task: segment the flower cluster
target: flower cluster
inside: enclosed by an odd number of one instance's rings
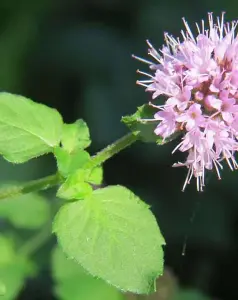
[[[159,121],[154,133],[165,139],[176,132],[181,131],[183,136],[181,141],[174,151],[178,150],[183,152],[188,151],[187,160],[183,163],[174,164],[175,167],[184,166],[188,168],[188,173],[183,188],[188,184],[193,176],[197,178],[197,187],[198,191],[203,191],[205,171],[215,169],[220,180],[221,161],[226,160],[231,170],[236,169],[238,165],[234,156],[238,148],[238,37],[236,31],[238,20],[230,23],[224,23],[224,13],[214,22],[212,13],[208,13],[209,26],[206,30],[203,20],[200,27],[196,24],[198,34],[194,36],[187,22],[183,19],[186,31],[181,31],[183,40],[176,39],[165,32],[165,45],[158,51],[147,41],[149,48],[149,54],[156,62],[152,62],[138,57],[134,57],[150,65],[153,75],[138,71],[142,74],[148,76],[148,80],[136,81],[141,85],[146,87],[146,91],[152,92],[152,98],[154,99],[161,95],[166,97],[166,102],[160,106],[153,104],[159,110],[154,116],[154,121]]]

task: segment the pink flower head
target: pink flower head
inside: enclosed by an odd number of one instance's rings
[[[155,134],[161,136],[165,139],[175,132],[181,131],[183,136],[181,141],[174,151],[188,152],[187,162],[175,164],[174,166],[184,166],[188,168],[188,173],[183,190],[194,176],[197,180],[197,187],[199,191],[203,190],[205,171],[215,169],[219,179],[222,168],[221,162],[226,161],[231,170],[238,168],[235,155],[238,149],[238,41],[237,28],[238,20],[230,23],[224,23],[224,13],[214,22],[212,13],[208,13],[209,26],[206,30],[203,20],[200,27],[197,23],[197,35],[193,34],[187,22],[183,19],[185,30],[181,30],[183,40],[177,39],[166,33],[165,38],[165,45],[158,52],[148,40],[149,54],[156,62],[149,61],[136,57],[149,65],[153,75],[139,71],[143,75],[148,76],[150,80],[140,80],[136,83],[146,87],[146,91],[151,92],[153,101],[161,95],[167,98],[163,106],[158,106],[158,110],[153,119],[159,123],[155,130]]]

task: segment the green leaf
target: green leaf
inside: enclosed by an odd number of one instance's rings
[[[36,103],[31,100],[21,96],[8,93],[0,93],[0,152],[4,157],[7,160],[14,163],[22,163],[27,161],[32,158],[39,156],[52,151],[53,148],[59,144],[62,132],[63,121],[60,115],[56,110],[41,104]]]
[[[103,168],[101,166],[97,166],[99,167],[96,167],[89,171],[87,178],[86,176],[86,181],[91,183],[95,185],[100,185],[102,183],[103,179]]]
[[[0,235],[0,282],[4,284],[5,292],[1,299],[6,300],[12,300],[16,299],[19,292],[22,288],[24,284],[25,278],[32,275],[33,271],[33,264],[24,257],[18,256],[15,250],[15,246],[12,239],[6,236]],[[1,285],[0,287],[0,294],[1,292]]]
[[[86,197],[91,195],[93,190],[90,184],[84,181],[88,173],[88,170],[80,169],[78,171],[68,177],[65,182],[61,185],[57,193],[57,197],[70,200],[75,199],[83,199]]]
[[[145,104],[145,105],[138,107],[137,111],[133,114],[129,116],[126,116],[122,117],[122,122],[131,130],[134,135],[139,135],[140,139],[145,142],[154,142],[160,145],[168,142],[174,139],[181,134],[181,132],[177,132],[171,135],[170,137],[163,141],[163,138],[158,136],[154,133],[154,131],[159,122],[154,119],[154,115],[157,111],[156,109],[148,104]],[[150,121],[147,120],[152,120]]]
[[[58,147],[53,150],[57,160],[58,169],[62,176],[67,177],[78,169],[82,168],[90,159],[90,157],[89,153],[83,150],[79,149],[72,153],[68,153],[65,149]]]
[[[58,247],[55,247],[52,253],[52,270],[53,276],[56,281],[62,281],[67,278],[72,277],[75,275],[80,276],[84,276],[85,272],[85,270],[73,260],[66,257],[66,256],[61,249],[57,246]]]
[[[102,183],[103,177],[103,170],[101,166],[90,169],[83,169],[83,168],[76,171],[67,178],[65,182],[61,185],[57,193],[57,197],[69,200],[78,199],[83,199],[91,195],[93,190],[92,186],[89,184],[99,185]]]
[[[13,242],[8,238],[2,235],[0,235],[0,267],[3,265],[8,264],[14,261],[15,257],[15,254]]]
[[[3,300],[12,300],[16,299],[18,294],[23,287],[24,285],[25,280],[31,273],[31,267],[28,261],[21,259],[17,259],[12,262],[11,263],[0,266],[0,277],[3,282],[4,282],[5,288],[5,294],[0,298]]]
[[[84,200],[66,204],[59,210],[54,221],[53,230],[56,234],[59,242],[67,256],[74,259],[84,267],[87,271],[93,275],[103,279],[122,290],[138,293],[148,293],[154,291],[155,287],[155,280],[163,271],[163,251],[162,246],[165,242],[154,217],[148,206],[143,202],[129,190],[121,186],[112,186],[102,189],[95,190],[92,195]]]
[[[121,293],[117,290],[111,286],[99,279],[94,278],[91,276],[84,275],[79,278],[78,276],[74,276],[66,279],[55,287],[55,292],[59,299],[64,300],[77,300],[81,299],[86,300],[121,300],[125,299]]]
[[[70,153],[74,151],[79,149],[83,149],[87,148],[90,144],[91,142],[90,137],[89,130],[86,123],[81,119],[74,122],[76,123],[70,124],[64,124],[63,127],[63,132],[61,142],[63,147],[66,151]]]
[[[80,299],[87,300],[120,300],[125,299],[121,293],[111,286],[110,286],[103,281],[99,279],[94,278],[90,275],[85,273],[85,270],[74,261],[66,258],[65,254],[57,247],[53,252],[52,263],[53,278],[56,281],[55,292],[58,298],[62,300],[76,300]]]
[[[19,228],[36,229],[42,226],[46,222],[50,219],[50,207],[48,201],[43,197],[38,194],[34,193],[30,193],[28,194],[22,195],[12,198],[1,200],[0,205],[0,216],[5,218],[9,220],[12,224]]]
[[[122,121],[135,135],[139,135],[141,140],[145,142],[161,142],[163,138],[159,138],[154,132],[155,129],[159,122],[154,121],[143,121],[143,119],[154,119],[154,114],[157,112],[154,107],[151,106],[147,104],[144,105],[139,107],[138,107],[137,111],[133,114],[129,116],[126,116],[122,117]]]
[[[6,288],[5,284],[1,281],[1,278],[0,280],[0,296],[3,296],[6,292]]]

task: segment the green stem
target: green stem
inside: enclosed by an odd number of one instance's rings
[[[128,147],[138,140],[138,137],[131,133],[128,133],[128,134],[117,140],[112,144],[108,146],[99,152],[94,156],[93,157],[91,161],[88,165],[88,167],[92,168],[102,164],[103,163],[110,158],[124,149]]]
[[[0,200],[17,196],[28,193],[33,192],[44,190],[52,187],[61,183],[62,183],[62,178],[57,172],[56,174],[45,177],[41,179],[34,180],[20,185],[12,186],[0,189]],[[135,142],[139,138],[131,133],[129,133],[116,141],[112,144],[108,146],[94,156],[88,165],[86,165],[86,168],[92,168],[102,164],[104,162],[119,152],[128,147]]]
[[[17,196],[24,194],[31,193],[29,192],[44,190],[52,187],[56,185],[61,183],[62,179],[58,173],[39,179],[30,181],[26,183],[20,185],[20,184],[15,186],[11,186],[0,189],[0,200]]]
[[[31,255],[35,252],[42,246],[46,243],[51,235],[51,228],[48,223],[47,226],[46,226],[34,236],[23,244],[23,246],[18,250],[18,254],[22,255],[23,256],[27,256]]]

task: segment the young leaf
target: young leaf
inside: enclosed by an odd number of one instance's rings
[[[159,122],[153,121],[155,122],[149,121],[143,121],[143,119],[154,119],[154,115],[156,112],[155,108],[147,104],[144,105],[139,107],[138,107],[137,111],[133,114],[129,116],[126,116],[122,117],[122,121],[135,135],[139,135],[141,140],[145,142],[157,142],[162,140],[162,138],[159,138],[154,132],[155,129]]]
[[[57,193],[57,197],[68,200],[81,200],[91,195],[92,193],[92,188],[89,183],[83,182],[74,182],[76,183],[69,182],[68,180],[63,184],[62,184]]]
[[[168,142],[174,139],[181,134],[181,132],[177,132],[173,134],[164,141],[162,137],[157,136],[154,132],[155,129],[159,122],[154,119],[154,114],[158,111],[153,107],[148,104],[144,105],[140,106],[134,114],[127,116],[122,117],[122,122],[131,130],[134,135],[138,135],[142,141],[147,142],[155,142],[156,144],[160,144],[160,145]],[[148,121],[148,119],[150,120],[152,121]]]
[[[91,142],[90,137],[89,130],[86,123],[82,120],[81,119],[74,122],[76,123],[70,124],[64,124],[63,127],[63,132],[61,142],[64,149],[69,153],[79,149],[83,149],[87,148],[90,144]]]
[[[88,196],[92,195],[92,188],[90,184],[84,181],[87,174],[88,170],[80,169],[78,171],[68,177],[65,182],[61,185],[57,193],[57,197],[70,200],[75,199],[83,199]]]
[[[92,195],[84,200],[71,203],[64,205],[58,212],[54,221],[53,230],[56,234],[59,242],[67,256],[74,259],[79,263],[90,273],[94,276],[100,277],[113,285],[125,291],[131,291],[137,293],[148,293],[154,291],[154,284],[155,280],[163,271],[163,251],[162,246],[165,242],[162,236],[155,219],[148,206],[143,202],[129,190],[121,186],[112,186],[106,188],[95,190]]]
[[[32,158],[39,156],[52,151],[53,148],[59,144],[61,136],[63,123],[60,115],[56,110],[41,104],[36,103],[31,100],[21,96],[8,93],[0,93],[0,152],[4,157],[7,160],[14,163],[22,163],[27,161]]]
[[[100,166],[93,168],[88,174],[87,178],[86,176],[86,181],[92,184],[96,185],[100,185],[102,183],[103,179],[103,170],[102,166]]]
[[[79,149],[72,153],[69,153],[64,149],[60,147],[56,147],[54,151],[55,156],[57,160],[58,169],[62,176],[67,177],[78,169],[82,168],[90,159],[90,157],[89,153],[83,150]]]
[[[96,185],[100,185],[102,183],[103,177],[103,170],[101,166],[90,169],[83,169],[83,168],[76,171],[67,178],[65,182],[61,185],[57,193],[57,197],[70,200],[75,199],[83,199],[86,197],[90,196],[93,190],[92,186],[90,184]]]
[[[38,194],[34,193],[28,193],[30,194],[21,195],[13,198],[1,200],[0,205],[0,217],[6,218],[14,225],[19,228],[36,229],[42,226],[46,222],[50,219],[50,209],[49,204],[45,198]]]
[[[57,247],[53,252],[52,263],[53,277],[56,283],[55,292],[58,298],[62,300],[76,300],[80,299],[87,300],[120,300],[124,299],[123,295],[117,290],[103,281],[99,279],[94,278],[90,275],[85,273],[85,270],[74,261],[66,258],[65,254]]]

